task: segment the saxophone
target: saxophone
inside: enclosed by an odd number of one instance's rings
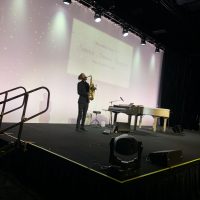
[[[93,100],[94,98],[95,91],[96,89],[92,80],[92,76],[91,75],[87,77],[90,77],[89,92],[89,100]]]

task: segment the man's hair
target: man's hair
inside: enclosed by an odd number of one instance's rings
[[[78,80],[82,80],[83,79],[82,75],[83,77],[83,73],[82,73],[78,76]]]

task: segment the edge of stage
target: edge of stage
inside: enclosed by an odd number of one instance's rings
[[[44,199],[51,199],[65,195],[79,196],[81,191],[81,196],[89,198],[100,197],[105,199],[110,198],[122,198],[131,199],[136,196],[142,199],[167,199],[176,197],[180,199],[194,199],[199,198],[200,194],[200,152],[199,148],[200,136],[199,132],[184,130],[184,132],[179,134],[173,132],[169,127],[165,133],[159,132],[152,132],[150,127],[145,127],[130,133],[138,140],[142,141],[143,147],[141,166],[138,171],[118,174],[110,170],[109,157],[109,143],[112,137],[119,135],[113,133],[107,135],[103,134],[105,128],[91,126],[87,126],[88,132],[76,132],[74,124],[43,124],[25,123],[21,139],[22,140],[23,148],[7,151],[6,155],[0,157],[1,169],[11,172],[22,182],[40,193]],[[183,161],[172,166],[168,167],[161,167],[147,160],[147,155],[152,152],[163,150],[180,149],[183,151]],[[12,149],[13,141],[16,141],[18,129],[16,128],[0,136],[0,147],[7,146]],[[2,125],[7,127],[7,124]]]

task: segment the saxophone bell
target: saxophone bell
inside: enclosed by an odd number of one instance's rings
[[[94,94],[96,89],[92,80],[92,76],[91,75],[87,77],[90,77],[89,92],[89,100],[93,100],[94,98]]]

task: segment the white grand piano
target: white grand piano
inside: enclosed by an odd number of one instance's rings
[[[164,133],[166,130],[167,121],[170,115],[170,111],[169,109],[161,108],[153,108],[145,107],[144,106],[142,115],[140,115],[139,122],[139,128],[143,127],[142,126],[142,119],[144,116],[145,115],[150,115],[154,118],[153,127],[153,131],[156,132],[157,125],[158,121],[158,118],[164,118],[163,131]]]

